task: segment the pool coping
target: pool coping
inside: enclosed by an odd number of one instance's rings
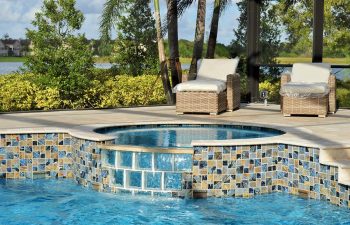
[[[44,133],[67,133],[74,137],[82,139],[100,142],[113,140],[115,137],[108,135],[98,133],[94,131],[101,128],[140,125],[154,125],[158,124],[171,125],[179,124],[208,125],[230,125],[263,127],[278,130],[285,132],[284,134],[262,138],[239,139],[219,140],[196,140],[191,143],[192,147],[197,146],[219,146],[242,145],[252,145],[271,144],[280,143],[294,145],[299,145],[313,147],[322,149],[326,149],[330,148],[335,149],[349,148],[350,145],[339,144],[335,145],[326,141],[321,142],[317,139],[300,138],[301,134],[312,134],[314,132],[304,127],[297,127],[279,126],[267,125],[263,123],[230,122],[230,123],[217,121],[215,122],[203,122],[183,120],[174,120],[172,121],[162,121],[156,122],[152,121],[144,122],[132,122],[116,123],[100,124],[82,125],[71,128],[47,127],[26,128],[4,129],[0,129],[0,134],[7,134]]]

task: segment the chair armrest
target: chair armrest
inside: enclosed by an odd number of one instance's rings
[[[287,83],[291,81],[291,75],[286,73],[285,74],[281,74],[281,86],[282,86]]]
[[[237,73],[233,74],[231,74],[227,75],[227,84],[226,82],[227,88],[227,106],[229,111],[231,111],[237,108],[239,108],[240,104],[240,75]]]
[[[328,84],[330,90],[329,97],[329,110],[331,113],[335,113],[336,109],[336,76],[333,74],[332,73],[329,77]]]

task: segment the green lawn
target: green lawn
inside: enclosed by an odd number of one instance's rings
[[[0,57],[0,62],[24,62],[25,58],[26,57]]]
[[[299,62],[312,62],[312,58],[310,57],[278,57],[277,59],[278,63],[285,64],[291,64]],[[350,60],[346,58],[323,58],[323,62],[327,63],[336,64],[350,64]]]

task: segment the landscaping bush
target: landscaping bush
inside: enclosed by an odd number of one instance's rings
[[[264,81],[259,83],[259,92],[264,91],[262,90],[268,91],[268,101],[270,102],[279,103],[280,101],[280,96],[279,92],[280,88],[280,83],[279,81],[273,82],[271,82],[267,80]]]
[[[91,83],[77,101],[71,102],[61,99],[59,91],[56,87],[44,87],[37,85],[35,75],[31,74],[13,74],[0,76],[0,86],[2,91],[0,93],[0,111],[15,111],[40,110],[61,109],[63,104],[67,108],[73,109],[94,108],[110,108],[128,106],[153,105],[166,103],[165,97],[160,77],[153,75],[144,75],[136,77],[125,75],[112,76],[103,72],[96,72]]]
[[[345,88],[337,88],[336,94],[337,96],[337,102],[339,106],[340,107],[350,107],[350,90]]]

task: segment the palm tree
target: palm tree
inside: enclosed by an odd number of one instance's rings
[[[208,41],[208,45],[207,49],[206,58],[214,58],[216,45],[217,41],[217,37],[219,20],[221,14],[223,10],[225,10],[230,2],[230,0],[215,0],[211,23],[210,32]]]
[[[178,10],[177,6],[178,0],[167,0],[167,20],[168,34],[169,54],[169,58],[171,74],[172,82],[172,87],[175,87],[181,80],[182,73],[181,66],[179,59],[178,33]]]
[[[158,51],[159,55],[160,68],[160,72],[162,80],[163,86],[167,101],[168,104],[174,104],[175,102],[174,95],[172,94],[168,73],[168,71],[166,59],[164,47],[164,44],[161,32],[161,23],[159,5],[159,0],[154,0],[155,17],[157,34]]]
[[[124,8],[128,1],[129,0],[107,0],[104,4],[103,11],[101,17],[100,26],[101,40],[105,42],[108,42],[111,38],[111,31],[114,25],[114,23],[118,16],[122,13]]]
[[[100,26],[101,40],[106,44],[110,43],[111,37],[111,31],[115,22],[119,15],[123,13],[125,8],[131,2],[127,0],[107,0],[104,5],[104,6],[101,18]],[[171,90],[170,83],[168,75],[168,71],[165,57],[164,46],[163,40],[161,34],[161,24],[159,8],[159,0],[154,0],[155,14],[157,34],[158,49],[159,53],[160,69],[161,76],[164,90],[168,105],[169,104],[174,104],[175,100]],[[175,85],[176,83],[176,79],[172,79],[175,80]]]
[[[197,18],[196,23],[196,29],[194,43],[193,54],[190,67],[189,74],[189,75],[191,79],[195,78],[197,70],[197,60],[199,60],[202,56],[204,40],[205,26],[206,3],[206,0],[198,0]]]

